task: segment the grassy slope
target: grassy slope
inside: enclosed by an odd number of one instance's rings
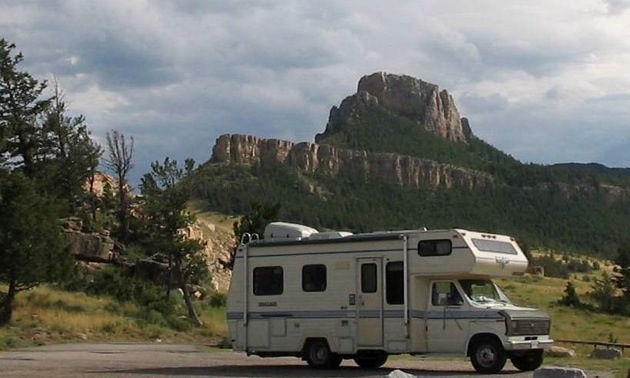
[[[178,331],[141,319],[133,315],[138,313],[138,307],[131,303],[120,303],[107,297],[93,297],[80,293],[69,293],[42,286],[25,293],[20,293],[17,298],[17,304],[12,321],[7,327],[0,327],[0,350],[12,348],[63,342],[79,342],[87,340],[91,342],[110,341],[122,341],[153,342],[158,339],[162,342],[187,342],[199,344],[216,344],[227,335],[224,308],[215,308],[202,304],[198,306],[204,326],[184,331]]]
[[[497,280],[497,284],[503,289],[513,302],[519,305],[542,309],[548,312],[552,320],[551,338],[557,339],[608,342],[611,337],[616,339],[616,343],[630,344],[630,317],[626,317],[592,312],[585,310],[578,310],[560,305],[556,302],[564,295],[564,290],[568,281],[563,279],[526,276],[518,278]],[[558,345],[576,350],[576,357],[571,359],[561,358],[547,358],[544,364],[575,367],[597,371],[613,371],[615,375],[625,377],[630,365],[630,353],[626,350],[624,359],[615,361],[603,360],[593,360],[589,356],[594,347],[586,345],[555,343]],[[586,300],[586,294],[591,290],[591,283],[582,281],[583,274],[572,275],[572,281],[581,300]],[[599,275],[595,272],[592,277]]]

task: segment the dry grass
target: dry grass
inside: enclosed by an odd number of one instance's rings
[[[186,331],[178,331],[160,324],[155,324],[131,315],[139,313],[139,307],[131,303],[120,303],[108,298],[91,297],[81,293],[68,293],[45,287],[39,287],[30,291],[18,294],[12,322],[7,327],[0,327],[0,350],[11,348],[62,342],[103,341],[154,341],[158,338],[160,342],[187,342],[201,344],[214,344],[227,336],[227,328],[225,320],[225,309],[203,306],[200,314],[205,326],[198,328],[191,327]]]
[[[556,339],[609,342],[611,338],[619,343],[630,344],[630,317],[607,314],[571,308],[558,304],[558,300],[562,297],[568,280],[562,279],[527,276],[521,278],[497,280],[497,284],[501,287],[515,304],[544,310],[551,316],[552,322],[551,337]],[[573,349],[576,353],[576,357],[570,359],[564,358],[545,358],[545,365],[551,365],[573,367],[594,371],[604,371],[611,372],[620,377],[625,377],[630,366],[630,351],[626,350],[624,359],[614,361],[593,359],[589,357],[594,347],[586,345],[555,343],[557,345]],[[581,276],[571,277],[578,294],[582,300],[590,290],[590,283],[583,282]],[[593,276],[599,276],[602,272],[595,272]]]
[[[233,223],[239,219],[239,216],[227,215],[220,213],[209,211],[202,210],[205,208],[205,201],[196,200],[194,201],[190,201],[188,205],[188,210],[202,223],[209,223],[213,224],[218,228],[228,233],[233,233]]]

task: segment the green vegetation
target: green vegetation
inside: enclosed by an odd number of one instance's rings
[[[227,326],[225,322],[225,307],[213,305],[210,299],[199,301],[195,304],[204,325],[200,327],[192,327],[190,322],[183,320],[177,315],[165,316],[158,307],[163,301],[156,301],[153,309],[149,309],[130,300],[117,299],[109,295],[100,295],[61,291],[47,286],[40,286],[18,298],[14,319],[10,327],[0,327],[0,350],[62,342],[77,342],[124,341],[178,343],[193,343],[203,345],[217,345],[227,338]],[[170,300],[176,312],[185,313],[185,305],[181,296],[175,296]]]
[[[18,68],[24,57],[14,51],[16,46],[0,38],[0,286],[0,326],[13,327],[13,311],[19,311],[19,293],[46,284],[79,291],[89,295],[109,295],[122,303],[111,308],[124,308],[128,302],[140,307],[133,317],[137,320],[182,331],[191,327],[186,317],[196,325],[202,323],[191,300],[190,285],[195,284],[199,292],[205,292],[209,271],[203,255],[203,243],[187,236],[185,232],[195,219],[186,209],[190,191],[184,180],[193,170],[194,162],[187,160],[185,170],[177,167],[177,162],[166,158],[163,164],[155,163],[142,180],[142,197],[133,197],[126,179],[133,166],[133,140],[114,130],[107,134],[107,154],[102,163],[119,179],[105,187],[102,196],[94,192],[95,171],[102,153],[101,147],[91,139],[83,116],[71,117],[66,114],[67,108],[57,84],[51,97],[45,97],[47,82],[40,82]],[[105,225],[112,231],[120,257],[109,251],[117,267],[100,271],[88,271],[77,267],[70,255],[58,219],[71,217],[73,226],[84,224],[82,232],[103,231]],[[155,283],[141,280],[130,267],[142,259],[155,270]],[[181,313],[170,292],[175,288],[181,290],[186,311]],[[115,325],[109,324],[102,327],[112,332]],[[80,312],[79,307],[63,309]]]
[[[301,223],[318,228],[343,229],[357,232],[418,227],[439,228],[459,227],[513,235],[535,248],[542,247],[581,252],[604,257],[613,257],[619,241],[630,237],[630,229],[623,225],[630,223],[630,202],[619,201],[611,207],[600,194],[587,192],[568,195],[558,187],[551,186],[543,190],[528,189],[512,186],[499,186],[493,189],[443,188],[414,188],[367,181],[364,177],[347,175],[334,177],[318,174],[307,174],[285,166],[263,164],[251,167],[225,163],[207,163],[200,168],[192,178],[192,196],[206,202],[206,209],[231,214],[243,214],[249,212],[249,203],[260,202],[262,198],[268,203],[281,203],[280,219]]]
[[[533,276],[497,280],[497,283],[516,305],[542,309],[550,314],[552,321],[551,337],[555,339],[610,342],[611,336],[619,343],[630,344],[630,333],[626,332],[630,324],[630,317],[603,313],[588,306],[577,308],[560,303],[565,295],[566,280],[558,278],[546,278]],[[606,360],[596,360],[589,357],[594,346],[586,345],[555,343],[558,345],[574,349],[577,357],[571,358],[545,358],[545,364],[549,365],[577,367],[584,369],[599,371],[609,371],[624,377],[630,367],[630,359],[626,358],[614,361]],[[570,281],[578,297],[588,303],[594,303],[590,295],[592,288],[590,283],[580,279]],[[594,272],[589,274],[596,278],[604,272]],[[582,273],[577,277],[585,277]]]

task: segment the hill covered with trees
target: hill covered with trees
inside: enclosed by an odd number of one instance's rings
[[[345,98],[339,107],[332,107],[325,131],[315,137],[316,143],[296,143],[235,135],[218,137],[211,159],[192,176],[193,196],[206,201],[209,210],[241,214],[250,211],[250,203],[280,203],[281,220],[303,223],[314,227],[366,232],[377,230],[420,227],[439,228],[459,227],[515,235],[529,246],[557,248],[607,257],[613,256],[620,242],[630,238],[630,229],[625,226],[630,220],[630,171],[596,165],[568,164],[552,165],[524,164],[475,136],[467,119],[460,117],[452,97],[436,86],[408,76],[375,73],[360,79],[357,93]]]

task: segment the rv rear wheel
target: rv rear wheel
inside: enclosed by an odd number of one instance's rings
[[[472,347],[470,358],[472,364],[476,371],[483,374],[492,374],[500,372],[503,368],[507,360],[506,354],[501,344],[497,340],[490,338],[483,338],[485,339],[478,340]]]
[[[306,360],[309,366],[316,369],[333,369],[338,367],[343,359],[336,354],[331,353],[329,346],[325,340],[313,340],[306,346]]]
[[[543,361],[543,350],[542,349],[538,350],[535,350],[519,356],[514,355],[510,357],[512,364],[518,369],[522,371],[532,371],[540,367]]]
[[[381,366],[386,362],[388,358],[388,354],[383,352],[384,353],[378,353],[366,355],[363,355],[359,357],[355,357],[354,360],[358,366],[364,369],[375,369]]]

